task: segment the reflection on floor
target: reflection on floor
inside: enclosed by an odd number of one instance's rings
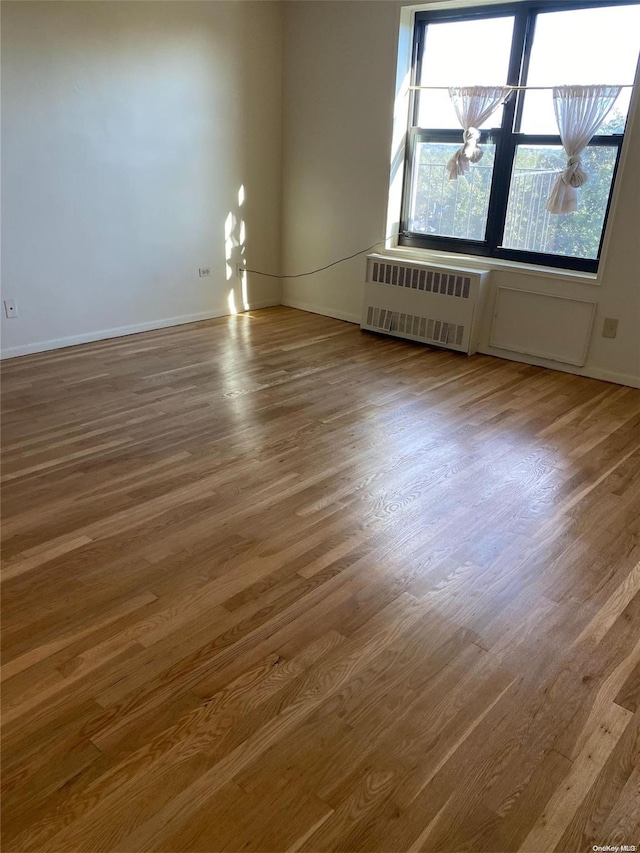
[[[640,391],[483,356],[466,357],[364,333],[353,325],[287,308],[276,308],[13,360],[4,365],[4,568],[3,601],[4,850],[27,851],[152,850],[577,851],[599,844],[638,844],[640,544]]]

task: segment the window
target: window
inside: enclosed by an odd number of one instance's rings
[[[408,135],[399,244],[596,272],[627,118],[639,50],[640,3],[614,0],[574,2],[531,2],[478,8],[424,12],[416,14],[412,76],[411,124]],[[566,166],[567,156],[561,143],[553,107],[552,86],[622,83],[625,87],[582,154],[582,164],[589,177],[580,191],[577,212],[551,215],[544,207],[559,172]],[[456,180],[450,180],[446,164],[462,143],[462,129],[446,87],[469,86],[518,86],[480,128],[483,157]]]

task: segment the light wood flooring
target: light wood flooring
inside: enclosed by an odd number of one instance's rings
[[[350,324],[283,307],[12,360],[3,366],[4,427],[3,738],[3,851],[534,851],[590,851],[593,845],[640,844],[640,391],[479,355],[470,358],[360,332]]]

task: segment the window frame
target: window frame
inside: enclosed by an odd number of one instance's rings
[[[481,241],[408,231],[415,153],[419,142],[443,142],[461,144],[461,129],[430,129],[417,126],[419,106],[419,90],[412,89],[409,107],[409,122],[405,142],[405,156],[398,246],[478,256],[528,264],[593,273],[598,272],[628,119],[623,133],[593,136],[587,147],[603,146],[617,149],[596,259],[585,258],[506,248],[500,245],[503,237],[514,161],[519,145],[562,145],[559,134],[525,134],[520,131],[524,104],[524,92],[518,90],[506,100],[500,127],[481,131],[481,144],[491,143],[496,146],[488,206],[485,239]],[[420,80],[426,29],[429,23],[482,19],[512,15],[515,20],[506,84],[513,86],[526,85],[537,14],[542,13],[598,8],[640,5],[637,0],[558,0],[552,3],[542,0],[525,0],[488,6],[444,9],[415,12],[411,66],[411,85],[416,86]]]

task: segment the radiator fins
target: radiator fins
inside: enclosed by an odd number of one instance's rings
[[[373,262],[371,276],[372,282],[407,288],[415,290],[436,293],[462,299],[470,299],[471,280],[469,276],[400,265],[391,263]]]
[[[395,333],[441,344],[461,345],[464,337],[464,326],[455,323],[369,306],[367,313],[367,326],[389,333]]]

